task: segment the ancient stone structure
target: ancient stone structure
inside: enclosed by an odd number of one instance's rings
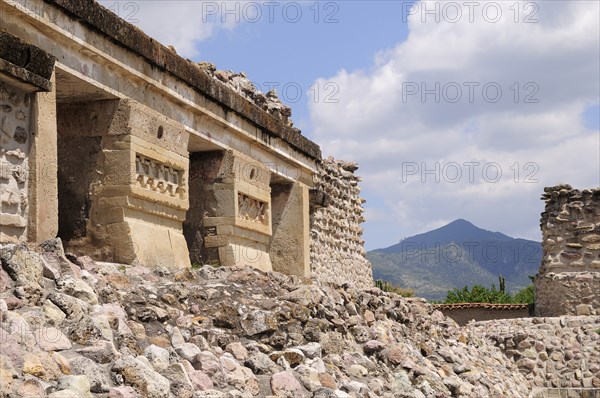
[[[0,156],[0,187],[3,223],[7,229],[0,232],[3,238],[10,236],[20,236],[25,234],[27,225],[28,208],[28,185],[29,169],[27,160],[29,156],[29,125],[31,114],[31,100],[27,92],[7,84],[0,87],[0,108],[3,113],[0,120],[0,126],[2,149]]]
[[[560,185],[554,187],[546,188],[543,197],[546,203],[541,219],[541,227],[543,235],[542,243],[544,252],[540,271],[535,280],[535,311],[537,316],[581,315],[600,314],[600,188],[580,190],[574,189],[568,185]]]
[[[93,0],[0,0],[0,144],[1,242],[40,242],[58,235],[68,251],[101,260],[158,267],[182,268],[192,264],[251,265],[264,271],[274,270],[305,278],[371,285],[371,275],[361,238],[362,209],[352,165],[327,160],[321,165],[321,149],[293,127],[290,108],[282,104],[274,92],[263,94],[242,74],[219,70],[208,62],[195,63],[178,56],[173,48],[162,45]],[[325,202],[311,199],[331,196],[332,209],[322,209]]]
[[[234,265],[242,261],[264,270],[271,270],[269,247],[272,235],[271,220],[270,172],[267,167],[254,161],[250,158],[230,151],[196,153],[191,159],[190,174],[190,211],[184,227],[194,263],[219,263],[223,265]]]
[[[353,283],[360,287],[373,286],[373,281],[371,265],[365,256],[364,242],[362,238],[362,229],[360,225],[364,220],[362,204],[364,200],[360,198],[359,178],[354,173],[358,168],[356,164],[327,158],[320,163],[320,171],[316,179],[316,185],[319,189],[313,194],[312,202],[315,209],[311,214],[311,251],[312,277],[317,280],[338,283],[336,284]]]
[[[561,317],[508,319],[471,323],[465,328],[469,335],[488,338],[495,343],[509,359],[513,361],[520,371],[530,382],[534,392],[539,391],[539,395],[533,395],[537,398],[570,397],[596,397],[600,392],[600,316],[563,316]],[[586,389],[590,395],[584,395],[580,389]],[[559,389],[543,391],[547,389]]]
[[[0,241],[10,241],[39,240],[56,233],[57,214],[55,201],[44,199],[48,196],[56,197],[56,164],[52,155],[56,153],[56,123],[54,119],[54,95],[51,90],[53,78],[54,57],[1,30],[0,32],[0,218],[1,222]],[[24,68],[16,65],[27,65]]]
[[[112,259],[125,263],[170,264],[178,268],[188,264],[186,242],[181,231],[188,207],[188,150],[189,134],[183,126],[171,121],[152,110],[128,99],[96,101],[92,103],[59,104],[57,108],[58,120],[58,173],[59,234],[73,251],[90,253],[99,258]]]

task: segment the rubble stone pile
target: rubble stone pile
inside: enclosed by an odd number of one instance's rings
[[[195,65],[216,80],[230,87],[263,110],[267,111],[281,121],[285,126],[294,126],[291,118],[292,112],[291,108],[283,104],[274,89],[264,94],[252,81],[249,80],[244,72],[235,72],[228,70],[218,70],[214,64],[207,62],[200,62]]]
[[[0,310],[1,314],[0,395],[7,397],[207,397],[407,397],[527,397],[530,385],[514,364],[488,339],[468,333],[420,299],[408,299],[373,288],[359,289],[352,286],[319,286],[303,284],[296,278],[277,273],[264,273],[248,267],[184,269],[175,271],[98,262],[64,253],[60,240],[51,240],[32,250],[23,245],[0,245]]]

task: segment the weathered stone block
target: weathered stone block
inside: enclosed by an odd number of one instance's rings
[[[182,223],[189,205],[187,178],[188,163],[187,152],[179,146],[188,137],[185,129],[161,115],[133,101],[101,101],[96,103],[62,108],[59,126],[61,137],[77,136],[80,131],[97,135],[100,150],[90,160],[93,166],[79,182],[78,190],[81,201],[89,210],[73,221],[82,223],[83,229],[68,242],[69,249],[100,259],[124,263],[139,263],[148,266],[160,266],[176,268],[189,266],[189,257],[186,243],[182,233]],[[81,112],[98,116],[90,120],[80,118]],[[59,161],[68,162],[68,152],[64,152]],[[162,142],[158,135],[171,140]],[[69,197],[69,192],[63,192],[63,197]],[[74,123],[72,117],[79,122]]]
[[[190,247],[192,262],[197,263],[215,262],[221,265],[248,265],[267,271],[273,270],[268,246],[272,232],[271,224],[271,190],[269,185],[271,174],[267,167],[240,153],[233,151],[220,152],[199,153],[192,156],[190,175],[191,202],[184,228],[187,241]],[[214,256],[215,248],[218,252],[218,259]]]
[[[575,307],[575,314],[579,316],[582,315],[591,315],[591,306],[586,304],[580,304]]]
[[[272,189],[273,235],[270,242],[270,254],[274,270],[290,275],[295,275],[306,278],[310,278],[310,224],[309,213],[310,197],[308,187],[300,183],[282,183],[272,185]]]
[[[31,105],[31,94],[14,86],[9,85],[3,82],[0,75],[0,209],[0,242],[21,242],[26,240],[29,211],[29,166],[28,162],[30,149]]]
[[[541,223],[544,254],[540,271],[535,281],[536,299],[535,307],[536,315],[543,316],[557,316],[567,314],[589,315],[600,313],[600,272],[595,272],[599,269],[600,263],[597,253],[600,249],[600,235],[595,232],[600,221],[598,188],[580,191],[569,186],[546,187],[543,198],[546,202],[545,210],[542,214]]]

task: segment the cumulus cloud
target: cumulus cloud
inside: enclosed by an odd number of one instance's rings
[[[464,217],[481,226],[519,236],[539,239],[539,214],[544,208],[539,196],[545,186],[565,181],[577,187],[600,186],[600,136],[598,130],[590,130],[582,118],[585,108],[600,102],[600,7],[598,2],[581,1],[513,2],[475,2],[477,7],[470,11],[462,2],[450,2],[459,6],[462,17],[457,21],[455,10],[444,9],[445,2],[423,0],[407,11],[409,34],[406,40],[377,54],[370,70],[340,71],[335,76],[323,78],[320,82],[334,82],[339,86],[338,103],[309,103],[315,140],[321,144],[325,153],[359,162],[365,196],[386,197],[385,201],[376,201],[377,211],[368,208],[367,214],[379,215],[366,224],[367,244],[372,248],[391,244],[403,237],[444,221]],[[394,236],[378,234],[383,231],[397,231]],[[456,179],[457,164],[463,178]]]

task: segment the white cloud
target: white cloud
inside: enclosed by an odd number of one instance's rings
[[[465,7],[459,23],[449,23],[442,18],[437,24],[430,14],[422,23],[422,13],[410,15],[408,40],[376,55],[371,70],[341,71],[335,76],[324,78],[321,82],[335,82],[339,87],[339,103],[309,103],[315,139],[327,154],[359,162],[365,193],[370,197],[386,198],[386,209],[371,210],[372,214],[391,214],[388,218],[379,216],[366,224],[367,244],[372,248],[394,243],[402,236],[423,231],[425,226],[439,225],[439,220],[465,218],[481,226],[511,234],[539,239],[538,219],[544,203],[539,198],[544,186],[567,182],[578,187],[600,186],[600,133],[585,128],[581,115],[586,106],[600,102],[600,6],[598,2],[574,1],[520,2],[519,22],[515,23],[515,2],[479,2],[479,9],[490,3],[502,6],[502,18],[496,23],[487,22],[479,11],[471,24]],[[463,178],[453,184],[444,180],[443,167],[453,162],[460,164],[479,161],[478,177],[471,182],[464,173],[469,171],[462,166]],[[402,168],[408,161],[432,169],[439,163],[441,181],[437,184],[431,174],[423,183],[420,175],[403,177]],[[504,174],[496,183],[481,175],[483,165],[497,163]],[[535,23],[523,23],[526,4],[536,4]],[[378,230],[387,231],[399,222],[395,237],[377,235]],[[432,93],[422,97],[422,88],[434,89],[439,83],[439,102]],[[497,102],[492,102],[498,87],[503,91]],[[453,104],[457,88],[461,89],[462,97]],[[428,9],[445,2],[427,1]],[[411,96],[409,88],[420,91]]]

